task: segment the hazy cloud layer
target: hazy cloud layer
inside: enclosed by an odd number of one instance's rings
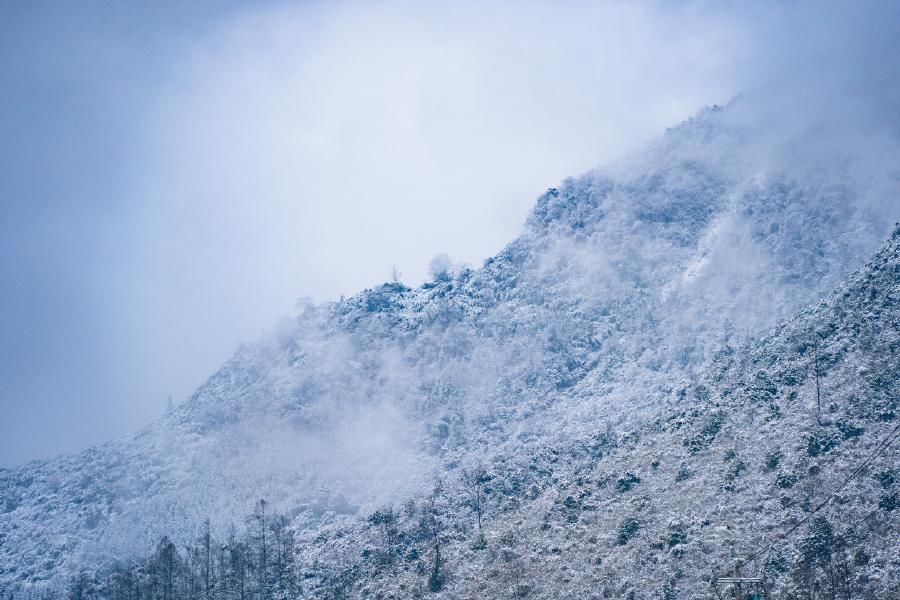
[[[536,195],[564,177],[616,158],[707,104],[726,102],[742,89],[752,93],[774,136],[819,122],[846,121],[849,147],[889,161],[897,127],[897,10],[890,3],[829,7],[808,3],[721,8],[718,3],[696,3],[674,10],[668,3],[429,5],[419,3],[232,5],[196,4],[132,13],[100,4],[70,9],[27,8],[4,20],[2,91],[12,100],[1,109],[3,168],[0,272],[9,290],[0,301],[0,405],[5,416],[0,434],[0,464],[79,448],[136,428],[161,412],[169,395],[180,401],[243,340],[255,338],[304,295],[325,301],[386,280],[395,265],[411,285],[423,280],[430,257],[440,252],[476,265],[516,235]]]

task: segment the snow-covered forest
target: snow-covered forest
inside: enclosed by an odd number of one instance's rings
[[[742,561],[743,575],[761,577],[767,594],[780,598],[890,598],[900,594],[897,517],[900,373],[900,238],[895,230],[898,184],[889,170],[873,174],[855,146],[825,145],[828,129],[770,139],[760,132],[753,98],[745,96],[726,107],[710,107],[620,162],[568,180],[540,196],[521,236],[479,268],[457,267],[444,258],[432,281],[414,289],[395,280],[334,303],[304,304],[275,334],[243,347],[190,398],[135,435],[74,455],[0,470],[0,589],[11,598],[542,598],[709,598],[732,593],[731,584],[712,585]]]
[[[513,459],[500,455],[473,468],[448,468],[448,476],[426,493],[397,504],[386,504],[348,524],[295,533],[288,516],[270,513],[266,501],[259,500],[238,534],[233,526],[222,540],[212,537],[208,519],[196,537],[179,546],[164,536],[150,555],[75,575],[67,591],[70,597],[135,598],[454,597],[556,597],[561,589],[576,597],[712,597],[714,583],[737,560],[765,582],[754,591],[789,598],[894,597],[898,590],[896,542],[900,533],[896,517],[900,484],[896,458],[900,429],[896,423],[900,382],[900,235],[900,228],[875,257],[826,299],[744,346],[723,348],[699,378],[670,389],[655,418],[627,431],[594,431],[555,444],[539,443]],[[717,591],[731,593],[728,583]]]

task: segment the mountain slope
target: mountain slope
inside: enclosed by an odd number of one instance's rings
[[[850,563],[848,588],[875,597],[893,597],[900,591],[897,560],[898,521],[892,511],[897,465],[896,420],[900,390],[900,231],[896,233],[879,254],[826,302],[806,310],[748,348],[723,351],[697,382],[674,391],[670,415],[630,434],[611,456],[593,468],[592,480],[559,492],[560,496],[578,498],[601,485],[594,499],[599,516],[593,524],[600,540],[617,548],[604,556],[599,578],[618,595],[626,595],[629,584],[638,589],[681,589],[686,595],[703,593],[707,565],[727,575],[733,560],[764,551],[752,567],[774,579],[775,591],[800,593],[813,585],[817,569],[837,568],[838,555]],[[803,564],[812,533],[807,526],[782,540],[780,534],[809,515],[892,431],[895,443],[817,515],[847,539],[828,548],[828,565]],[[640,524],[634,543],[621,544],[622,526],[632,518]],[[642,481],[631,491],[621,491],[629,472]],[[816,405],[817,385],[821,401],[821,413]],[[661,562],[647,561],[655,554]],[[563,537],[576,535],[570,528]]]
[[[540,197],[522,236],[478,270],[464,269],[414,290],[392,282],[337,303],[305,307],[272,336],[243,348],[186,401],[138,435],[75,455],[0,471],[0,582],[6,585],[38,585],[61,580],[82,567],[143,554],[164,534],[186,541],[207,516],[218,531],[241,521],[261,495],[308,535],[348,526],[380,506],[424,493],[436,477],[455,477],[459,468],[481,461],[506,460],[512,473],[540,448],[557,448],[601,430],[635,431],[659,419],[679,381],[716,364],[715,351],[726,345],[738,345],[831,289],[874,250],[895,216],[893,203],[873,197],[840,155],[817,170],[776,158],[801,151],[789,144],[763,154],[751,128],[741,125],[739,102],[725,109],[712,109],[668,132],[654,145],[618,164],[568,181]]]
[[[479,533],[469,482],[459,476],[444,482],[433,495],[412,499],[397,511],[389,561],[375,521],[334,529],[306,543],[301,565],[316,565],[323,578],[306,590],[310,596],[417,597],[427,594],[434,541],[417,534],[439,500],[443,586],[433,597],[714,598],[713,579],[729,575],[737,558],[743,560],[744,574],[765,576],[769,592],[779,597],[895,597],[900,593],[898,495],[900,491],[898,411],[900,407],[900,227],[879,253],[828,298],[783,322],[760,339],[737,349],[726,346],[694,381],[685,381],[659,400],[659,417],[625,431],[609,424],[618,407],[599,407],[602,416],[581,432],[552,443],[534,444],[531,454],[499,455],[485,463],[480,506],[485,529]],[[595,393],[597,380],[580,383],[584,395]]]
[[[742,348],[724,348],[695,380],[683,382],[657,400],[657,417],[622,431],[609,423],[622,407],[599,407],[588,423],[607,426],[529,444],[530,453],[496,453],[473,470],[450,469],[428,495],[413,495],[398,506],[384,505],[365,518],[325,526],[285,539],[282,521],[269,515],[276,566],[260,570],[259,506],[255,509],[246,543],[229,537],[215,566],[211,597],[224,598],[246,580],[239,565],[251,561],[250,595],[258,594],[262,580],[273,597],[585,597],[670,598],[715,596],[713,582],[741,558],[745,574],[763,575],[767,591],[779,597],[895,597],[900,589],[897,566],[900,425],[896,417],[900,393],[900,227],[887,245],[832,295]],[[152,597],[166,568],[177,573],[174,597],[202,596],[204,534],[171,565],[163,543],[149,560],[81,578],[76,589],[83,597],[121,598],[144,588],[143,597]],[[577,384],[583,394],[601,398],[594,378]],[[571,407],[562,405],[553,409],[568,416]],[[720,583],[718,592],[730,596],[732,591]]]

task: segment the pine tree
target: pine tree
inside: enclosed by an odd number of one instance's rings
[[[214,586],[212,568],[212,553],[211,548],[212,544],[210,528],[210,520],[207,518],[204,522],[203,532],[201,535],[200,542],[202,565],[203,597],[207,600],[211,600]]]
[[[255,548],[257,587],[257,594],[260,599],[265,600],[269,598],[268,566],[269,552],[267,534],[268,524],[267,507],[267,503],[264,499],[260,499],[257,503],[251,518],[254,530],[253,534],[254,538],[253,541]]]
[[[817,516],[812,521],[809,527],[809,534],[804,539],[801,544],[801,550],[804,561],[810,564],[823,564],[831,561],[835,540],[832,526],[824,516]]]
[[[441,539],[443,528],[443,517],[439,505],[442,486],[438,481],[426,505],[425,520],[426,526],[430,536],[433,553],[433,562],[428,581],[429,591],[438,592],[444,587],[444,577],[441,553]]]

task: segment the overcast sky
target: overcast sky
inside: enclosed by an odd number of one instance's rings
[[[422,283],[430,258],[439,252],[476,266],[516,236],[536,196],[549,186],[636,147],[710,103],[721,103],[764,79],[796,79],[795,69],[857,70],[885,49],[870,35],[896,14],[890,3],[872,3],[862,12],[852,5],[687,3],[454,3],[392,2],[283,3],[246,1],[46,2],[4,1],[0,16],[0,466],[72,451],[135,431],[162,413],[169,397],[181,402],[243,341],[252,341],[290,313],[299,297],[328,301],[386,281],[395,265],[408,285]]]

